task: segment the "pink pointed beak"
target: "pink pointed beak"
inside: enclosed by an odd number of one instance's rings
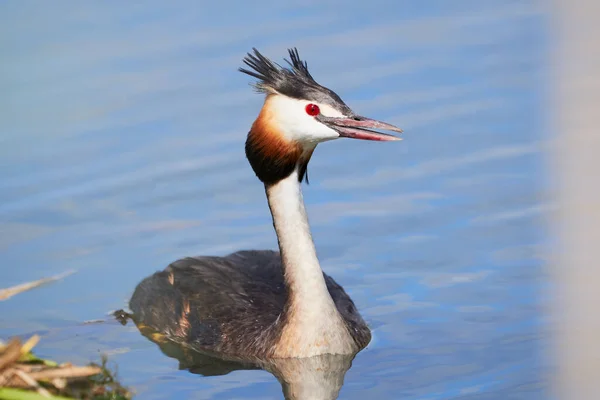
[[[319,116],[318,119],[339,133],[341,137],[345,137],[364,140],[383,141],[397,141],[402,139],[396,136],[371,130],[372,129],[377,129],[390,131],[400,133],[402,133],[402,129],[390,124],[360,116],[337,118]]]

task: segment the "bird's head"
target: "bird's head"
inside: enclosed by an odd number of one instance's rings
[[[375,131],[373,129],[385,130],[401,133],[401,129],[387,123],[360,116],[353,112],[335,92],[317,83],[308,71],[307,63],[300,59],[297,49],[289,49],[290,60],[286,60],[290,68],[285,68],[263,56],[255,48],[253,54],[248,53],[243,62],[252,69],[239,68],[239,71],[259,79],[254,85],[257,90],[267,95],[261,111],[251,128],[246,143],[246,155],[257,177],[266,184],[272,184],[287,177],[298,167],[300,181],[305,177],[308,163],[317,144],[323,142],[344,137],[357,139],[379,141],[392,141],[401,139],[395,136]]]

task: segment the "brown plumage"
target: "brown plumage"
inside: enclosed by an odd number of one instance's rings
[[[268,95],[259,115],[253,124],[247,137],[245,148],[247,158],[257,177],[265,184],[272,184],[290,175],[299,163],[302,167],[303,173],[298,176],[301,182],[306,174],[307,166],[314,149],[306,149],[299,143],[286,139],[277,123],[270,105],[274,95]]]

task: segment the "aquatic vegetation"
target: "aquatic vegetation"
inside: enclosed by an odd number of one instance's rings
[[[19,338],[14,338],[5,344],[0,341],[0,400],[54,400],[67,399],[102,400],[122,400],[131,399],[132,393],[117,381],[116,373],[108,368],[106,357],[102,357],[101,364],[92,363],[86,366],[75,366],[70,363],[64,363],[60,364],[55,361],[41,358],[32,353],[32,349],[39,342],[39,336],[35,335],[23,343]]]

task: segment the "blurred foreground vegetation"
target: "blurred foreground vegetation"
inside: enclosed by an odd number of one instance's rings
[[[93,363],[87,366],[75,366],[70,363],[59,364],[54,361],[37,357],[31,352],[39,340],[39,336],[34,335],[24,343],[18,338],[14,338],[7,343],[0,342],[0,400],[64,400],[71,399],[94,400],[126,400],[132,398],[132,394],[117,381],[116,374],[107,368],[107,359],[103,357],[100,365]],[[30,282],[4,289],[0,289],[0,301],[8,299],[20,293],[60,279],[73,273],[73,270],[63,274]]]
[[[32,353],[33,348],[39,340],[39,336],[33,336],[23,344],[17,337],[5,344],[0,342],[0,400],[42,400],[74,399],[95,400],[122,400],[131,399],[131,393],[118,382],[114,373],[107,368],[107,361],[104,356],[100,364],[91,364],[87,366],[75,366],[70,363],[59,364],[51,360],[39,358]]]

